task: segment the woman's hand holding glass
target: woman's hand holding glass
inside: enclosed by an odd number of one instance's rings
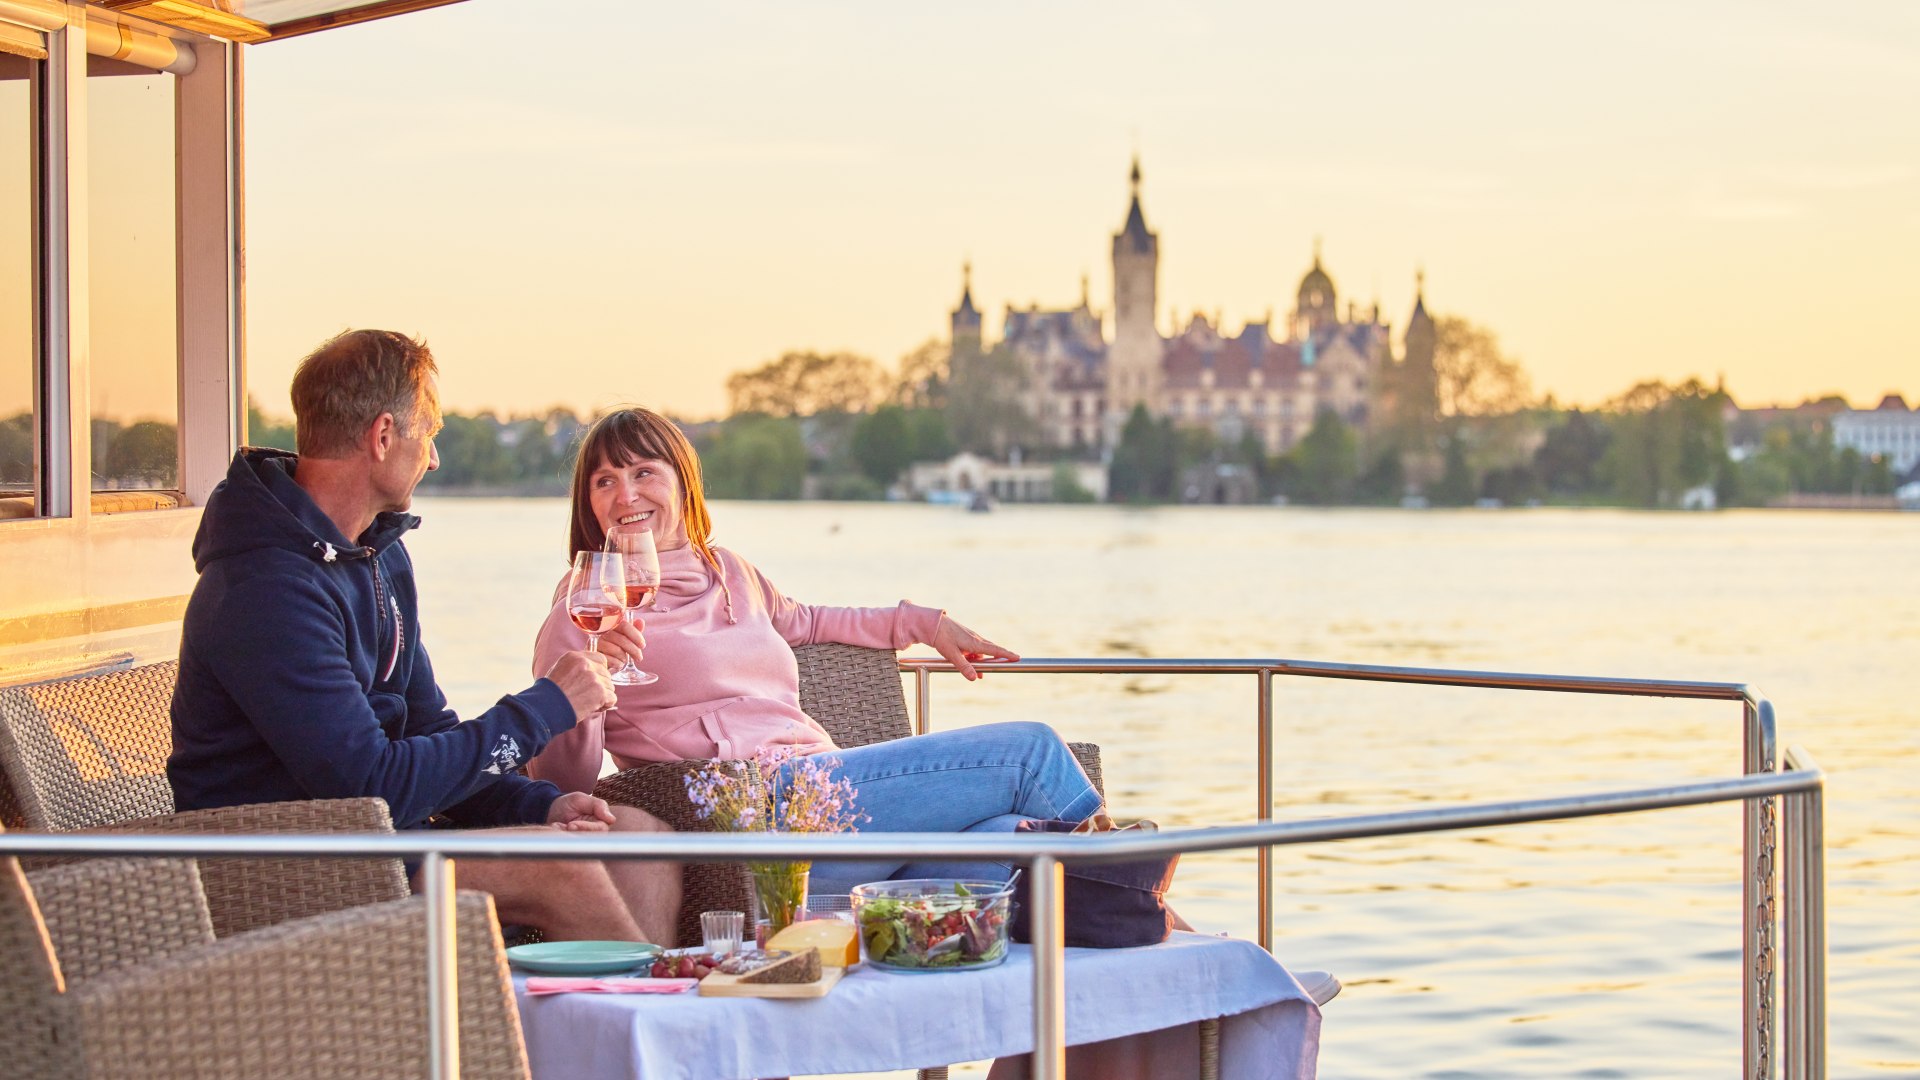
[[[630,526],[610,528],[607,535],[607,550],[620,553],[624,561],[624,578],[622,595],[627,624],[637,628],[639,624],[639,611],[652,603],[661,581],[661,575],[654,536],[646,527]],[[620,685],[647,685],[658,681],[659,675],[641,670],[634,664],[640,653],[637,640],[633,647],[623,650],[624,662],[611,676],[613,682]]]

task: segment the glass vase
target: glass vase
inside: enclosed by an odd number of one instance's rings
[[[810,862],[769,862],[749,864],[760,919],[769,923],[768,935],[774,934],[791,924],[807,903]]]

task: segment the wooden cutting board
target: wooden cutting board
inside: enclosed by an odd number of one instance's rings
[[[697,992],[702,996],[733,997],[755,997],[781,999],[799,999],[823,997],[838,983],[846,971],[839,967],[825,967],[821,979],[806,983],[749,983],[741,981],[743,976],[714,972],[700,981]]]

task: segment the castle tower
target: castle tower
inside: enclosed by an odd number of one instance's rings
[[[1431,374],[1434,370],[1436,339],[1434,322],[1424,305],[1424,269],[1416,270],[1416,301],[1409,318],[1404,339],[1404,361],[1409,368]]]
[[[1335,286],[1323,268],[1321,260],[1320,241],[1315,239],[1313,266],[1301,280],[1297,295],[1294,323],[1303,337],[1324,327],[1338,325]]]
[[[971,297],[971,265],[969,261],[963,264],[963,293],[958,306],[951,314],[950,323],[952,354],[980,354],[982,346],[982,318]]]
[[[1410,315],[1404,337],[1403,358],[1396,381],[1400,398],[1397,409],[1402,421],[1419,429],[1438,415],[1438,379],[1435,364],[1437,339],[1435,323],[1424,305],[1424,269],[1416,270],[1416,302]]]
[[[1139,403],[1151,410],[1157,409],[1163,344],[1156,327],[1158,240],[1145,223],[1140,201],[1141,170],[1136,156],[1130,175],[1132,197],[1125,223],[1113,239],[1114,337],[1109,354],[1106,389],[1108,445],[1113,446],[1129,412]]]

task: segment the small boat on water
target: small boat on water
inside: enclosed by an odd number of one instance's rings
[[[134,0],[0,0],[0,92],[11,85],[32,112],[25,158],[30,160],[31,318],[0,325],[27,328],[33,365],[32,460],[23,479],[0,480],[0,687],[113,664],[161,660],[177,654],[182,613],[195,576],[187,551],[205,501],[246,436],[242,48],[449,3],[456,0]],[[1747,703],[1746,777],[1723,789],[1600,797],[1519,811],[1343,825],[1348,836],[1540,819],[1539,814],[1581,815],[1745,797],[1748,841],[1741,898],[1750,924],[1744,948],[1744,1075],[1769,1077],[1775,1061],[1774,957],[1783,957],[1781,987],[1795,1007],[1781,1024],[1789,1076],[1823,1076],[1824,988],[1818,973],[1823,946],[1808,904],[1808,870],[1778,908],[1794,930],[1775,932],[1776,806],[1755,781],[1778,768],[1770,706],[1744,687],[1314,665],[1286,661],[1197,659],[1170,661],[1039,661],[1021,665],[1028,672],[1214,674],[1257,679],[1262,686],[1260,820],[1271,819],[1271,680],[1278,675],[1564,692],[1719,698]],[[138,194],[89,161],[104,110],[87,108],[91,80],[145,80],[163,88],[172,107],[141,119],[170,126],[159,158],[136,162],[131,174],[159,185],[177,224],[157,265],[171,274],[172,309],[137,351],[178,387],[174,424],[145,429],[147,461],[127,452],[123,472],[97,484],[93,467],[110,417],[93,415],[93,385],[114,377],[100,362],[104,333],[88,312],[110,306],[88,264],[116,238],[89,236],[89,224]],[[1260,911],[1263,939],[1271,926],[1268,848],[1260,846]],[[986,494],[954,492],[929,500],[991,511]],[[909,665],[924,713],[933,664]],[[1269,836],[1220,846],[1255,846],[1281,842]],[[1805,838],[1804,821],[1788,835]]]

